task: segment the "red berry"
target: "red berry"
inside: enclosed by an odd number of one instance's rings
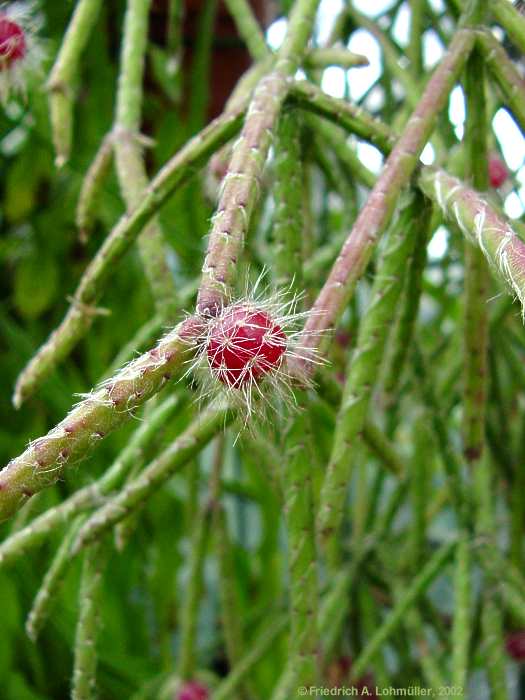
[[[505,643],[506,649],[509,656],[518,661],[525,661],[525,630],[518,630],[507,635]]]
[[[10,68],[12,64],[24,58],[26,54],[27,47],[23,29],[15,22],[9,19],[4,15],[0,15],[0,71]]]
[[[197,681],[189,681],[182,686],[178,692],[177,696],[177,700],[208,700],[209,696],[209,692],[207,688]]]
[[[282,329],[266,312],[248,305],[237,305],[226,309],[216,321],[210,333],[207,348],[208,363],[213,370],[217,370],[216,375],[221,382],[232,387],[240,388],[248,382],[259,378],[278,367],[286,347],[286,337]]]
[[[494,188],[498,188],[501,187],[508,177],[508,172],[506,166],[498,156],[491,156],[489,159],[488,169],[490,185]]]

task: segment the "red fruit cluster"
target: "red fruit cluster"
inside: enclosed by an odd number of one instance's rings
[[[502,186],[508,177],[508,172],[506,166],[498,156],[491,156],[489,160],[488,169],[489,179],[491,187],[496,189]]]
[[[203,685],[196,681],[189,681],[182,686],[178,692],[177,696],[177,700],[208,700],[209,696],[209,690]]]
[[[27,50],[26,41],[23,29],[15,22],[0,14],[0,71],[8,69],[16,62],[24,58]]]
[[[248,305],[237,305],[226,309],[215,322],[211,330],[206,350],[209,364],[214,373],[221,382],[231,387],[240,388],[250,381],[259,379],[269,372],[278,368],[286,348],[286,337],[280,326],[264,311]]]
[[[520,630],[508,634],[505,641],[505,645],[508,655],[517,661],[525,661],[525,630]]]

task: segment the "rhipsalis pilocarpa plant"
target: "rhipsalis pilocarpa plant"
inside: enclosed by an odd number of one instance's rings
[[[525,628],[524,332],[525,278],[525,18],[518,4],[506,0],[363,2],[235,0],[77,0],[71,3],[20,0],[0,3],[0,251],[6,300],[0,307],[2,407],[0,490],[1,699],[286,700],[307,695],[441,695],[519,700]]]

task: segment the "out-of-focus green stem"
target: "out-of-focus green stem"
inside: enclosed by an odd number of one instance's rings
[[[436,123],[437,115],[444,105],[457,77],[466,62],[474,41],[472,33],[468,30],[460,30],[456,34],[445,57],[428,82],[424,92],[402,135],[397,142],[388,159],[383,170],[344,245],[313,307],[311,315],[305,325],[304,344],[314,346],[318,344],[318,332],[334,327],[354,289],[356,283],[364,271],[379,237],[388,225],[402,191],[409,181],[417,165],[419,157]]]
[[[69,160],[72,142],[75,81],[79,68],[79,62],[98,17],[103,0],[78,0],[58,54],[48,79],[49,101],[53,139],[55,150],[57,167],[61,167]]]
[[[362,675],[367,669],[371,660],[388,638],[402,622],[406,613],[425,592],[433,581],[442,571],[449,561],[456,547],[456,542],[451,542],[440,547],[427,562],[420,572],[412,581],[405,593],[398,601],[384,622],[370,640],[352,665],[351,674],[354,681]]]
[[[109,554],[107,542],[100,541],[86,552],[84,560],[81,584],[79,595],[79,604],[80,608],[76,631],[74,651],[74,664],[71,695],[72,700],[96,700],[96,675],[97,657],[96,642],[100,628],[100,600],[102,592],[102,576]]]
[[[179,468],[185,464],[193,457],[223,428],[233,420],[235,414],[227,409],[210,409],[192,423],[188,428],[134,479],[89,518],[80,530],[72,550],[75,554],[141,506]]]
[[[335,430],[333,447],[322,488],[317,523],[317,531],[323,543],[336,536],[342,521],[345,501],[352,465],[352,446],[364,427],[370,398],[382,359],[392,316],[401,292],[403,276],[407,258],[414,244],[417,216],[423,204],[422,197],[412,194],[405,203],[399,219],[391,230],[384,252],[378,264],[369,307],[360,327],[355,352],[351,360]]]

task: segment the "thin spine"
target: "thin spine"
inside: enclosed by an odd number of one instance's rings
[[[418,182],[424,193],[437,204],[445,216],[457,225],[466,238],[481,249],[491,268],[519,300],[522,307],[525,302],[525,245],[504,218],[495,211],[484,197],[468,187],[458,179],[441,170],[429,169],[423,170]]]
[[[136,458],[156,436],[158,431],[173,414],[181,402],[177,396],[172,395],[160,404],[137,428],[124,449],[106,472],[94,483],[82,488],[60,504],[47,510],[19,531],[0,543],[0,568],[7,566],[30,549],[38,545],[59,526],[69,523],[75,516],[99,503],[103,497],[119,486],[132,466]]]
[[[499,87],[507,104],[520,125],[521,129],[525,129],[525,107],[524,103],[525,91],[522,77],[505,50],[499,43],[492,34],[479,29],[476,34],[478,44],[482,49],[486,65]]]
[[[390,155],[380,176],[347,239],[312,309],[312,313],[305,325],[305,344],[314,347],[318,344],[318,332],[335,326],[370,258],[377,240],[388,224],[401,193],[408,183],[418,163],[418,159],[435,125],[438,113],[444,105],[459,73],[463,67],[473,44],[473,35],[467,30],[460,30],[455,36],[445,57],[428,82],[422,97]]]
[[[257,61],[264,59],[269,55],[269,49],[267,45],[263,34],[251,7],[247,0],[225,0],[225,4],[234,20],[238,32],[248,49],[253,59]]]
[[[124,23],[124,31],[121,52],[121,64],[117,91],[115,124],[113,129],[116,166],[119,183],[129,213],[139,205],[148,185],[140,141],[140,132],[143,92],[142,88],[148,32],[148,18],[152,0],[128,0]],[[158,313],[167,321],[173,321],[177,296],[177,292],[173,277],[167,263],[166,245],[159,221],[155,216],[144,229],[138,238],[138,248],[144,270],[152,291]]]
[[[174,472],[185,464],[193,457],[223,428],[233,420],[233,413],[227,409],[210,409],[199,417],[167,448],[121,491],[109,500],[88,519],[79,532],[72,549],[73,555],[96,539],[102,536],[104,532],[141,507],[148,498],[157,491]]]
[[[13,459],[0,472],[0,521],[10,517],[30,496],[57,481],[69,465],[81,459],[96,443],[110,432],[131,418],[135,410],[163,387],[180,367],[190,352],[195,338],[202,328],[201,322],[190,317],[159,341],[156,347],[145,353],[129,364],[113,377],[107,380],[72,409],[66,418],[46,435],[31,442],[21,455]]]
[[[88,331],[94,318],[97,314],[96,304],[106,285],[115,273],[115,265],[123,257],[145,226],[173,192],[192,177],[196,168],[206,162],[209,157],[235,134],[239,128],[244,107],[239,107],[237,111],[221,116],[214,120],[198,134],[187,142],[161,169],[145,191],[140,203],[130,214],[124,215],[113,229],[86,270],[73,297],[72,304],[60,325],[52,333],[18,377],[13,398],[14,405],[18,408],[40,385],[57,364],[67,357],[76,344]]]
[[[284,507],[288,538],[288,549],[290,585],[290,620],[291,628],[288,666],[294,669],[293,677],[296,686],[309,685],[317,680],[317,669],[318,637],[317,628],[318,606],[317,554],[315,543],[313,496],[309,443],[311,438],[311,427],[308,415],[304,411],[291,421],[285,436],[286,459],[283,474]],[[306,400],[303,396],[303,407]]]
[[[441,546],[426,563],[418,575],[414,577],[404,595],[400,597],[383,623],[372,637],[355,661],[351,670],[353,680],[359,678],[367,669],[370,662],[388,638],[402,623],[406,613],[426,591],[431,584],[448,563],[456,548],[456,542],[450,542]]]
[[[252,212],[258,199],[261,179],[271,142],[271,137],[284,100],[290,88],[291,80],[298,66],[312,29],[319,0],[300,0],[294,4],[283,45],[280,49],[274,70],[260,81],[254,92],[240,136],[233,148],[228,170],[222,182],[217,210],[213,220],[197,303],[197,312],[215,317],[231,295],[231,289],[234,282],[238,259],[244,243]]]
[[[95,212],[98,198],[110,169],[113,155],[113,139],[112,134],[106,134],[101,143],[93,160],[84,177],[76,208],[76,224],[78,229],[81,242],[86,242],[92,229],[95,216]]]
[[[27,618],[25,628],[27,634],[32,641],[36,641],[43,626],[49,617],[66,574],[69,563],[70,547],[84,517],[80,515],[66,533],[44,577]]]
[[[69,160],[72,142],[74,98],[75,88],[74,82],[78,73],[80,59],[96,22],[102,5],[102,0],[79,0],[76,5],[61,46],[51,71],[47,85],[48,90],[53,142],[55,150],[57,167],[61,167]]]
[[[288,616],[286,615],[272,621],[266,626],[250,646],[249,650],[221,683],[217,687],[213,692],[211,696],[211,700],[230,700],[234,692],[246,678],[255,666],[264,656],[269,650],[276,640],[285,630],[288,624]]]
[[[349,368],[335,430],[332,449],[321,491],[319,510],[317,518],[317,531],[321,541],[325,544],[336,534],[342,522],[346,492],[351,474],[351,460],[348,455],[364,426],[375,381],[381,362],[392,316],[401,292],[403,276],[407,258],[414,244],[417,213],[422,204],[420,195],[410,195],[398,221],[393,225],[383,254],[380,259],[371,294],[371,301],[360,326],[356,347]]]
[[[79,615],[76,630],[74,649],[74,662],[71,695],[72,700],[93,700],[97,697],[96,688],[96,678],[97,656],[96,643],[100,627],[100,601],[102,593],[102,581],[103,573],[109,554],[108,544],[104,542],[99,542],[87,551],[84,558],[82,576],[79,594]]]
[[[297,115],[284,108],[278,123],[275,148],[275,182],[273,191],[275,204],[273,235],[275,246],[274,266],[277,286],[287,287],[296,292],[302,290],[303,265],[302,246],[302,226],[303,222],[302,209],[302,166],[300,140],[300,128],[298,130]]]

